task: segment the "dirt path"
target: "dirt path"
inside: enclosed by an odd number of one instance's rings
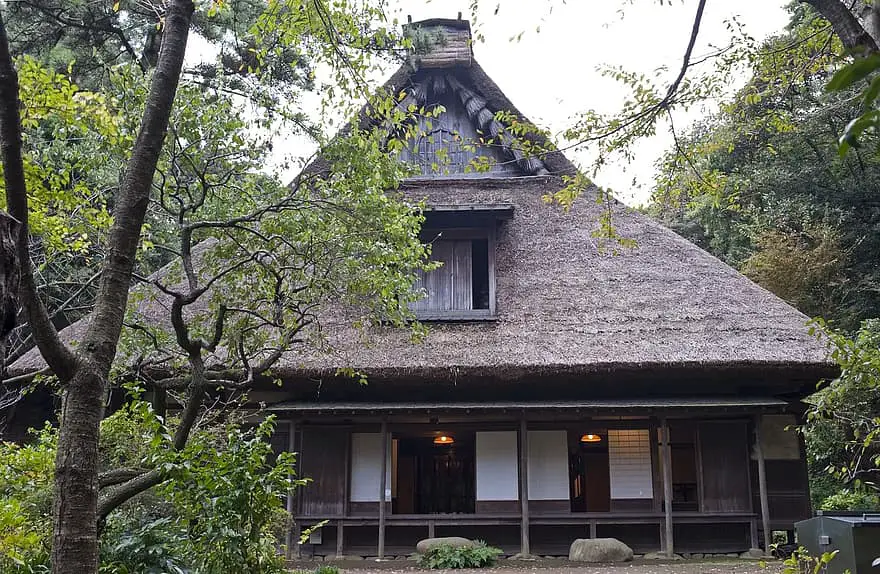
[[[723,560],[685,560],[670,562],[651,560],[637,560],[633,562],[616,565],[576,565],[563,559],[545,559],[536,561],[514,561],[502,560],[494,567],[488,569],[444,570],[427,570],[416,567],[412,561],[371,562],[367,561],[332,563],[339,567],[343,574],[412,574],[418,572],[426,574],[524,574],[528,572],[534,572],[538,574],[779,574],[781,567],[779,562],[772,561],[763,566],[759,561],[735,559]],[[309,569],[315,566],[303,563],[299,568]]]

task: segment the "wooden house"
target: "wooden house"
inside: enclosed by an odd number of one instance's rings
[[[433,19],[408,25],[428,47],[400,68],[385,86],[421,106],[443,105],[445,111],[403,157],[422,171],[402,186],[409,198],[429,201],[423,234],[443,266],[421,279],[428,295],[415,309],[432,328],[425,342],[412,345],[407,333],[376,330],[374,343],[366,348],[351,328],[328,328],[336,355],[308,360],[288,373],[290,380],[330,375],[339,367],[355,368],[369,375],[369,385],[337,383],[311,386],[291,387],[268,408],[290,424],[280,440],[299,453],[300,471],[315,481],[290,502],[299,529],[328,520],[305,548],[316,555],[408,555],[421,537],[456,535],[482,539],[511,553],[565,555],[573,538],[616,536],[640,552],[730,553],[763,546],[772,531],[791,531],[794,522],[811,515],[803,442],[792,429],[804,409],[800,400],[833,372],[823,345],[807,332],[807,317],[723,263],[642,214],[614,205],[614,223],[621,235],[635,240],[638,246],[615,253],[601,249],[593,235],[602,210],[588,192],[568,213],[542,199],[564,186],[560,177],[575,170],[560,152],[531,158],[504,135],[497,111],[525,119],[473,58],[468,21]],[[492,159],[488,173],[466,169],[477,155]],[[460,143],[482,138],[493,141],[472,151]]]
[[[791,428],[803,413],[802,399],[834,371],[823,344],[807,332],[807,317],[723,263],[646,216],[615,203],[611,208],[618,233],[637,242],[634,248],[602,249],[593,233],[605,208],[590,189],[567,211],[544,201],[576,170],[560,152],[531,157],[506,132],[498,111],[526,120],[473,58],[468,21],[435,19],[408,25],[421,47],[385,86],[420,106],[442,105],[446,109],[402,155],[421,172],[401,186],[408,197],[429,202],[423,234],[442,266],[419,279],[428,296],[414,308],[431,329],[425,341],[413,344],[408,332],[390,327],[373,327],[370,346],[347,323],[325,324],[334,354],[298,356],[275,370],[285,385],[253,394],[282,422],[276,435],[277,447],[298,452],[299,472],[315,481],[287,501],[298,530],[327,521],[302,549],[320,556],[386,556],[410,554],[419,538],[456,535],[482,539],[512,554],[564,555],[575,537],[617,537],[639,552],[728,553],[765,545],[772,531],[791,531],[795,522],[811,515],[803,441]],[[367,374],[369,385],[334,376],[341,367]],[[466,167],[479,158],[489,159],[489,171],[472,171]],[[464,144],[482,138],[491,142],[474,148]]]

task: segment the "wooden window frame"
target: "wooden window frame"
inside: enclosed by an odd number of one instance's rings
[[[451,309],[447,311],[415,311],[416,320],[428,322],[451,322],[492,321],[497,320],[496,309],[496,283],[495,270],[496,238],[495,225],[483,227],[437,227],[423,228],[421,236],[423,241],[428,242],[436,240],[464,240],[487,239],[487,260],[489,308],[465,310],[459,309]]]

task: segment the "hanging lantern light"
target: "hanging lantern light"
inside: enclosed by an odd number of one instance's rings
[[[450,445],[454,443],[454,438],[449,435],[439,435],[432,440],[435,445]]]
[[[585,443],[596,443],[601,442],[602,439],[600,435],[591,433],[584,433],[580,438],[580,442]]]

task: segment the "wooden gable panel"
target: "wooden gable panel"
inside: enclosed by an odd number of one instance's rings
[[[424,107],[431,108],[437,104],[446,109],[436,117],[420,117],[418,123],[418,135],[407,142],[400,155],[401,161],[417,166],[419,174],[424,177],[454,177],[517,176],[523,174],[516,164],[512,162],[498,142],[487,143],[492,139],[491,135],[478,132],[464,107],[454,94],[447,92]],[[482,169],[473,169],[479,165]]]
[[[300,468],[300,477],[311,478],[312,482],[297,491],[300,499],[300,513],[307,516],[342,515],[344,504],[346,484],[346,455],[349,431],[344,429],[320,428],[307,428],[303,428]]]
[[[751,508],[749,476],[748,425],[745,421],[702,422],[699,427],[699,447],[702,475],[702,496],[701,506],[703,512],[749,512]]]

